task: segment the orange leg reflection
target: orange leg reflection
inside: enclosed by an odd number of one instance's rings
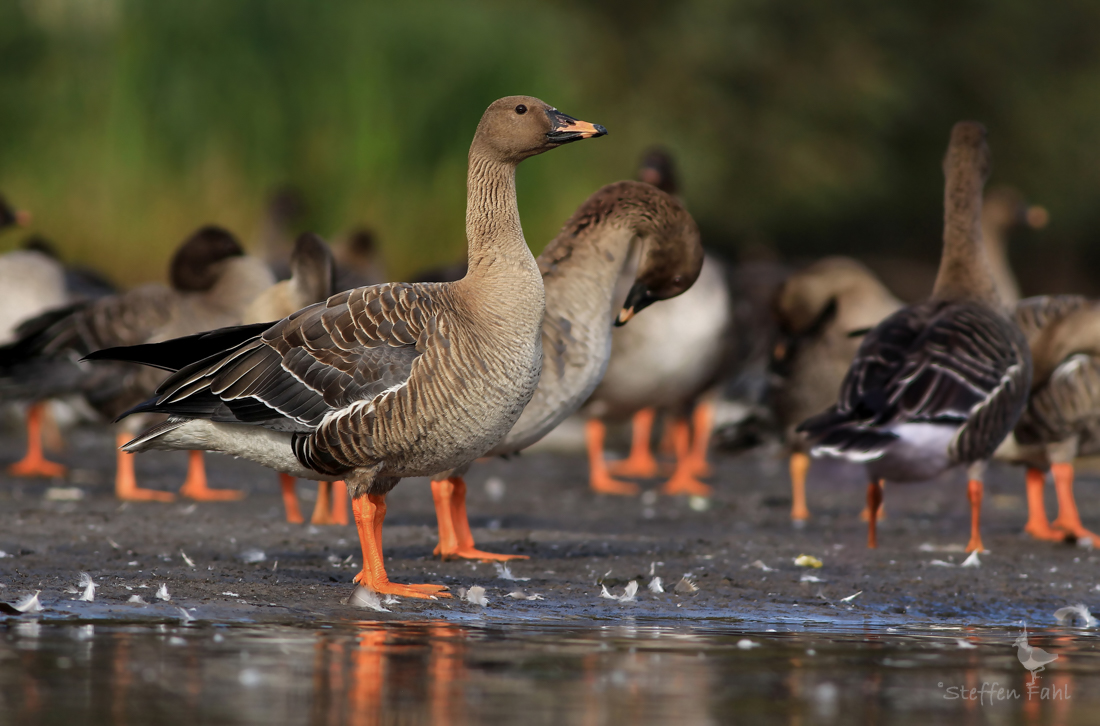
[[[639,494],[639,487],[633,483],[620,481],[611,477],[604,456],[604,443],[606,432],[606,428],[602,422],[593,418],[586,421],[586,439],[590,469],[590,487],[595,493],[630,496]]]
[[[27,430],[27,450],[23,459],[9,466],[8,471],[12,475],[30,477],[57,478],[62,477],[66,474],[66,467],[60,464],[48,461],[44,455],[42,443],[42,428],[46,412],[45,403],[37,402],[30,406],[27,412],[26,426]]]
[[[611,463],[608,468],[610,474],[621,476],[645,478],[656,476],[658,469],[658,465],[651,449],[651,438],[653,425],[656,417],[656,411],[652,408],[646,408],[637,412],[633,418],[632,425],[632,443],[631,450],[627,458],[621,461]]]
[[[362,632],[357,639],[357,645],[352,655],[351,683],[348,692],[349,717],[347,722],[353,726],[373,726],[382,723],[382,697],[385,675],[385,649],[387,637],[386,631],[381,629]]]
[[[430,482],[437,518],[439,541],[433,553],[445,559],[472,559],[484,561],[522,559],[529,559],[523,555],[497,554],[477,549],[469,524],[466,503],[466,484],[463,477],[455,476],[442,480]]]
[[[428,625],[432,637],[430,642],[431,652],[428,669],[430,684],[430,704],[433,724],[437,726],[449,726],[454,723],[465,723],[462,698],[461,684],[465,679],[465,671],[463,630],[446,623],[432,623]]]

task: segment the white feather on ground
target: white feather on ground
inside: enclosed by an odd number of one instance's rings
[[[240,555],[240,559],[247,564],[253,564],[265,561],[267,559],[265,553],[259,549],[253,548],[243,551]]]
[[[689,573],[684,575],[680,581],[676,585],[674,589],[675,592],[683,594],[689,594],[698,592],[699,588],[692,577]]]
[[[381,612],[389,612],[389,610],[383,606],[380,596],[377,592],[368,589],[358,585],[349,600],[350,604],[357,607],[370,609]]]
[[[494,564],[499,578],[514,581],[527,581],[531,579],[528,577],[516,577],[511,571],[509,565],[505,563],[495,562]]]
[[[849,603],[858,597],[864,591],[858,591],[852,595],[844,598],[841,598],[840,602]]]
[[[770,572],[775,570],[769,566],[761,560],[758,559],[749,565],[749,566],[757,568],[765,572]]]
[[[32,595],[28,595],[22,598],[12,606],[21,613],[31,613],[42,612],[44,609],[41,604],[38,597],[40,591],[35,591]]]
[[[666,590],[664,590],[662,578],[658,576],[654,576],[651,580],[647,586],[648,590],[654,593],[662,593]]]
[[[191,567],[195,567],[196,565],[195,563],[184,551],[180,550],[180,553],[187,566]]]
[[[156,592],[155,597],[161,600],[166,601],[172,600],[169,593],[167,588],[166,583],[162,583]]]
[[[1083,604],[1077,604],[1059,609],[1054,613],[1054,617],[1062,624],[1069,622],[1079,622],[1083,623],[1083,627],[1091,628],[1097,626],[1098,620],[1091,613],[1088,607]]]
[[[610,599],[623,603],[633,601],[639,588],[637,580],[632,580],[625,586],[623,595],[619,596],[614,595],[609,592],[606,585],[602,585],[602,591],[600,597]]]
[[[81,572],[80,577],[79,586],[83,588],[82,596],[77,600],[87,602],[94,602],[95,592],[97,586],[92,579],[89,573]]]
[[[132,595],[128,601],[130,603],[144,605],[148,604],[141,595]]]
[[[963,567],[971,567],[976,568],[982,566],[979,557],[979,553],[976,549],[968,556],[960,566]]]
[[[520,590],[516,590],[508,594],[509,597],[516,599],[528,600],[531,601],[545,599],[540,594],[528,594]]]
[[[488,602],[484,587],[475,585],[469,588],[466,592],[464,596],[467,601],[471,603],[483,607],[488,607]]]

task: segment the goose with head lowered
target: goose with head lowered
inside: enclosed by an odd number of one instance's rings
[[[544,367],[535,394],[507,436],[488,453],[495,456],[512,455],[535,443],[580,408],[600,382],[610,358],[613,325],[625,324],[629,317],[652,304],[681,294],[695,282],[704,261],[696,222],[674,197],[646,183],[623,181],[602,187],[581,205],[538,258],[546,295],[546,314],[542,335]],[[500,555],[476,549],[468,521],[465,500],[466,485],[461,471],[439,473],[432,481],[440,539],[435,553],[445,558],[512,559],[518,555]],[[630,286],[625,300],[615,294],[623,278]]]
[[[363,550],[363,569],[355,580],[375,592],[424,598],[447,589],[438,585],[401,585],[389,581],[382,559],[381,538],[387,494],[401,478],[461,469],[491,449],[509,432],[535,391],[542,366],[541,332],[546,303],[541,274],[522,233],[516,195],[515,168],[525,159],[574,141],[605,135],[604,127],[575,119],[533,97],[513,96],[491,103],[479,123],[469,151],[466,224],[469,262],[467,276],[453,283],[392,283],[346,291],[273,324],[230,328],[133,351],[118,349],[96,356],[141,362],[175,370],[154,398],[132,410],[168,413],[170,418],[126,445],[127,450],[198,448],[241,456],[294,476],[319,480],[346,480]]]
[[[1025,406],[1031,378],[1031,359],[1023,332],[1005,315],[986,256],[980,225],[982,190],[990,167],[985,127],[975,122],[960,122],[953,128],[945,163],[945,223],[943,253],[931,300],[902,308],[867,333],[845,378],[837,404],[799,426],[811,442],[813,455],[837,457],[864,464],[868,470],[869,547],[877,547],[876,515],[881,499],[881,479],[900,482],[928,480],[957,465],[967,467],[972,532],[966,551],[981,550],[980,515],[985,463],[1016,424]]]

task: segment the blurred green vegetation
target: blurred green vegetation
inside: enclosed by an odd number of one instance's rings
[[[54,240],[70,259],[107,268],[121,283],[160,277],[174,245],[201,222],[223,223],[247,240],[256,238],[269,191],[287,182],[303,190],[309,208],[301,226],[333,238],[357,223],[375,228],[394,278],[462,256],[465,166],[468,144],[481,112],[497,96],[534,94],[572,114],[608,126],[611,135],[525,161],[519,175],[520,207],[529,243],[538,252],[582,199],[603,184],[631,176],[641,151],[659,142],[679,158],[684,194],[711,244],[733,257],[769,254],[802,259],[828,253],[895,255],[928,261],[937,258],[942,194],[940,163],[951,123],[961,118],[981,119],[990,129],[995,181],[1011,183],[1051,210],[1053,224],[1039,235],[1025,236],[1012,251],[1026,292],[1100,288],[1089,280],[1100,261],[1092,241],[1100,228],[1096,191],[1100,186],[1100,4],[1093,1],[935,0],[884,3],[871,0],[583,1],[354,2],[350,0],[9,0],[0,3],[0,191],[36,214],[36,229]]]

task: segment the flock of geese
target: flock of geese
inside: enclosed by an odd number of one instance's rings
[[[592,491],[615,495],[636,495],[638,484],[614,478],[654,477],[660,469],[650,447],[655,423],[664,420],[676,464],[661,493],[705,496],[714,390],[746,362],[745,349],[768,351],[766,398],[789,446],[793,521],[809,519],[805,483],[812,455],[858,462],[867,469],[868,545],[875,548],[884,482],[927,481],[954,467],[966,467],[972,518],[969,552],[982,549],[980,518],[985,464],[994,457],[1027,466],[1028,533],[1046,540],[1094,538],[1082,523],[1073,498],[1074,458],[1100,451],[1100,304],[1079,296],[1020,299],[1003,251],[1005,231],[1015,223],[1043,224],[1043,212],[1006,193],[983,193],[991,162],[983,126],[961,121],[952,130],[946,156],[943,253],[930,298],[905,306],[863,265],[847,258],[827,258],[769,284],[745,325],[736,273],[703,251],[697,226],[678,196],[670,159],[659,151],[645,157],[639,181],[622,181],[598,189],[535,259],[522,232],[515,188],[515,169],[523,160],[566,144],[607,134],[603,127],[571,117],[535,98],[515,95],[488,106],[468,151],[466,271],[433,282],[379,283],[369,232],[357,233],[335,252],[315,234],[300,235],[278,283],[270,261],[246,254],[232,233],[206,226],[184,241],[171,260],[168,285],[150,284],[122,293],[106,292],[86,271],[64,267],[43,243],[0,256],[0,402],[27,403],[28,454],[9,469],[20,476],[63,476],[64,468],[45,459],[42,442],[50,399],[74,401],[117,425],[116,495],[125,500],[169,501],[176,495],[137,485],[132,454],[153,449],[189,451],[189,468],[179,495],[209,501],[236,499],[243,493],[207,487],[202,452],[215,451],[255,461],[279,473],[289,521],[302,521],[294,488],[297,477],[322,482],[314,522],[346,522],[346,489],[363,550],[363,567],[355,581],[376,592],[418,598],[446,596],[442,585],[390,583],[380,548],[387,493],[404,477],[430,476],[439,529],[438,555],[447,558],[512,559],[476,548],[467,517],[464,474],[480,457],[519,453],[576,413],[585,417]],[[632,419],[633,444],[626,460],[604,461],[605,421]],[[1046,471],[1053,472],[1060,514],[1050,523],[1042,505]],[[0,203],[0,228],[25,223],[23,215]]]

